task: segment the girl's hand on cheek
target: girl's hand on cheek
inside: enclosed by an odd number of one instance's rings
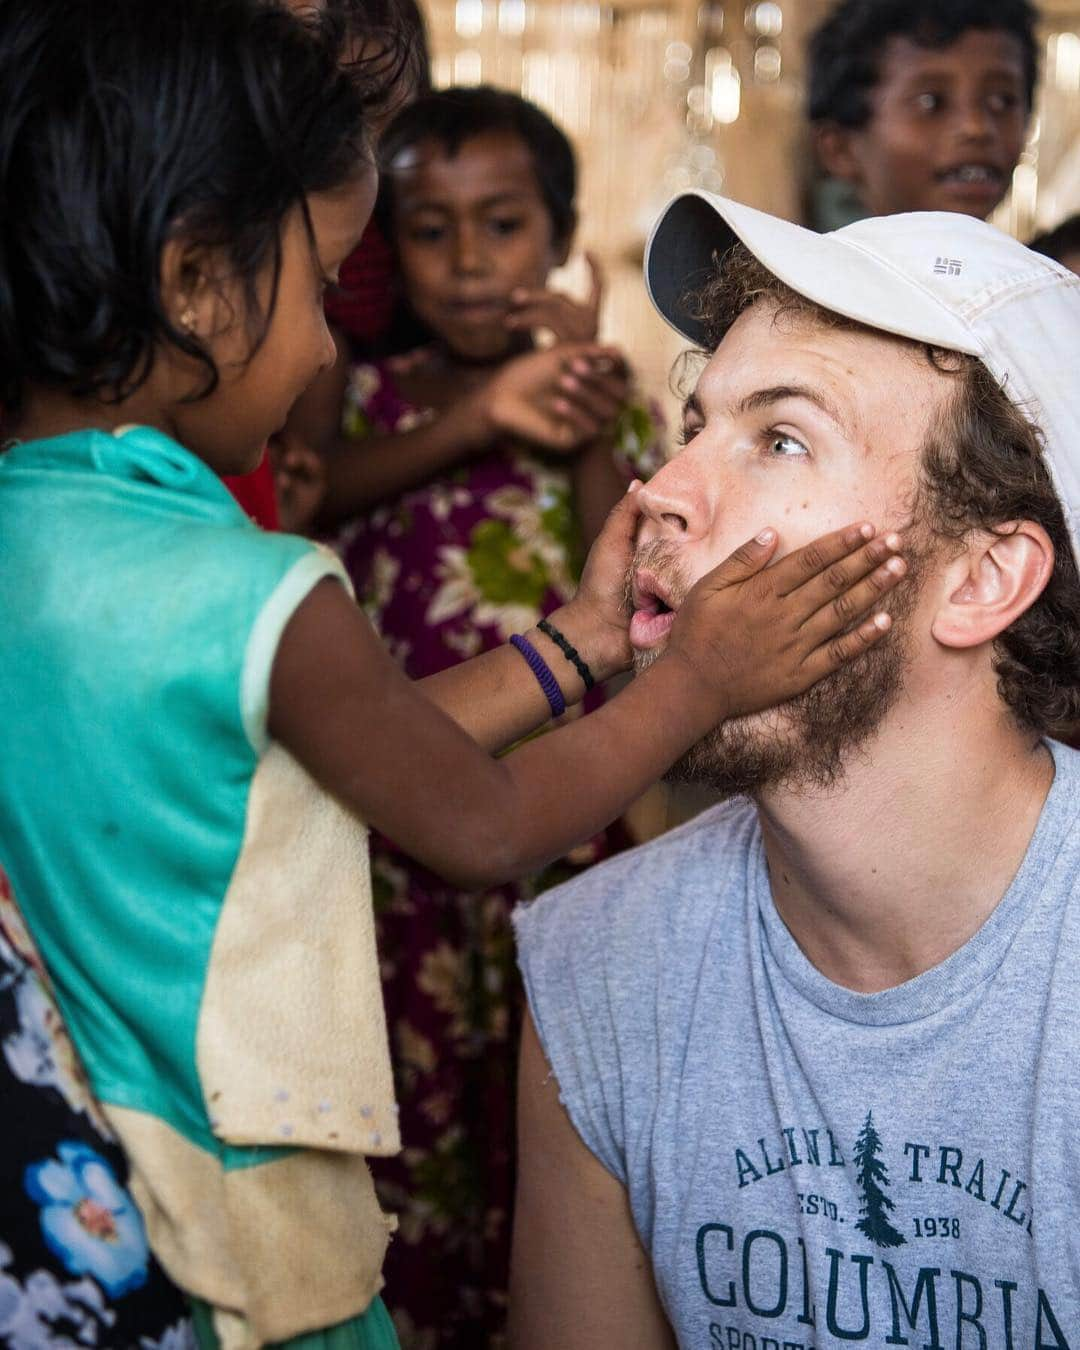
[[[590,289],[587,299],[579,302],[567,294],[546,288],[538,290],[520,289],[511,295],[512,308],[506,325],[514,331],[531,331],[537,329],[545,329],[551,332],[559,342],[595,342],[599,326],[599,313],[603,295],[604,277],[598,261],[593,253],[586,253],[586,259],[590,272]]]
[[[879,603],[905,577],[906,565],[897,552],[902,542],[895,533],[876,538],[873,526],[865,523],[829,533],[766,568],[777,548],[777,531],[767,528],[694,585],[679,608],[667,650],[685,661],[719,698],[724,717],[748,714],[783,704],[863,653],[886,635],[892,622]]]
[[[640,482],[636,479],[610,513],[587,558],[577,594],[571,602],[558,611],[553,620],[577,648],[599,681],[631,666],[632,653],[628,635],[630,612],[627,584],[641,512],[637,499]]]

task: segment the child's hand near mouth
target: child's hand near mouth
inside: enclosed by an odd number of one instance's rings
[[[511,310],[506,321],[508,328],[516,331],[549,330],[558,341],[581,342],[595,341],[598,332],[599,314],[603,296],[604,278],[598,259],[589,251],[585,256],[591,279],[589,294],[586,300],[578,301],[566,293],[549,288],[535,289],[520,288],[511,293]]]

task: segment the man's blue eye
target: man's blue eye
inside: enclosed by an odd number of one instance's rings
[[[807,447],[793,436],[773,434],[769,442],[769,451],[779,457],[805,457],[808,453]]]
[[[931,92],[925,92],[918,95],[916,99],[916,104],[920,110],[929,112],[936,111],[941,107],[943,101],[939,95]]]

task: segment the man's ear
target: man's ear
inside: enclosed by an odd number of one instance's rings
[[[824,172],[833,178],[857,185],[861,182],[862,175],[861,166],[853,144],[857,131],[831,121],[816,123],[812,128],[812,142],[819,163]]]
[[[1026,520],[1004,524],[995,532],[977,531],[966,548],[945,571],[944,599],[931,625],[932,636],[945,647],[970,648],[992,641],[1036,601],[1050,580],[1055,558],[1053,545],[1044,527]]]

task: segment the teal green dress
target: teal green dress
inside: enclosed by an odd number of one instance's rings
[[[14,446],[0,456],[0,592],[4,597],[0,703],[5,711],[5,753],[0,759],[0,857],[95,1095],[130,1161],[131,1185],[155,1255],[178,1286],[234,1323],[229,1337],[249,1344],[386,1345],[385,1317],[376,1300],[392,1221],[377,1206],[366,1157],[396,1153],[399,1141],[375,948],[365,827],[325,794],[267,733],[269,676],[282,631],[312,587],[329,576],[348,584],[335,557],[306,540],[259,531],[204,462],[156,430],[132,426],[113,434],[92,430]]]

